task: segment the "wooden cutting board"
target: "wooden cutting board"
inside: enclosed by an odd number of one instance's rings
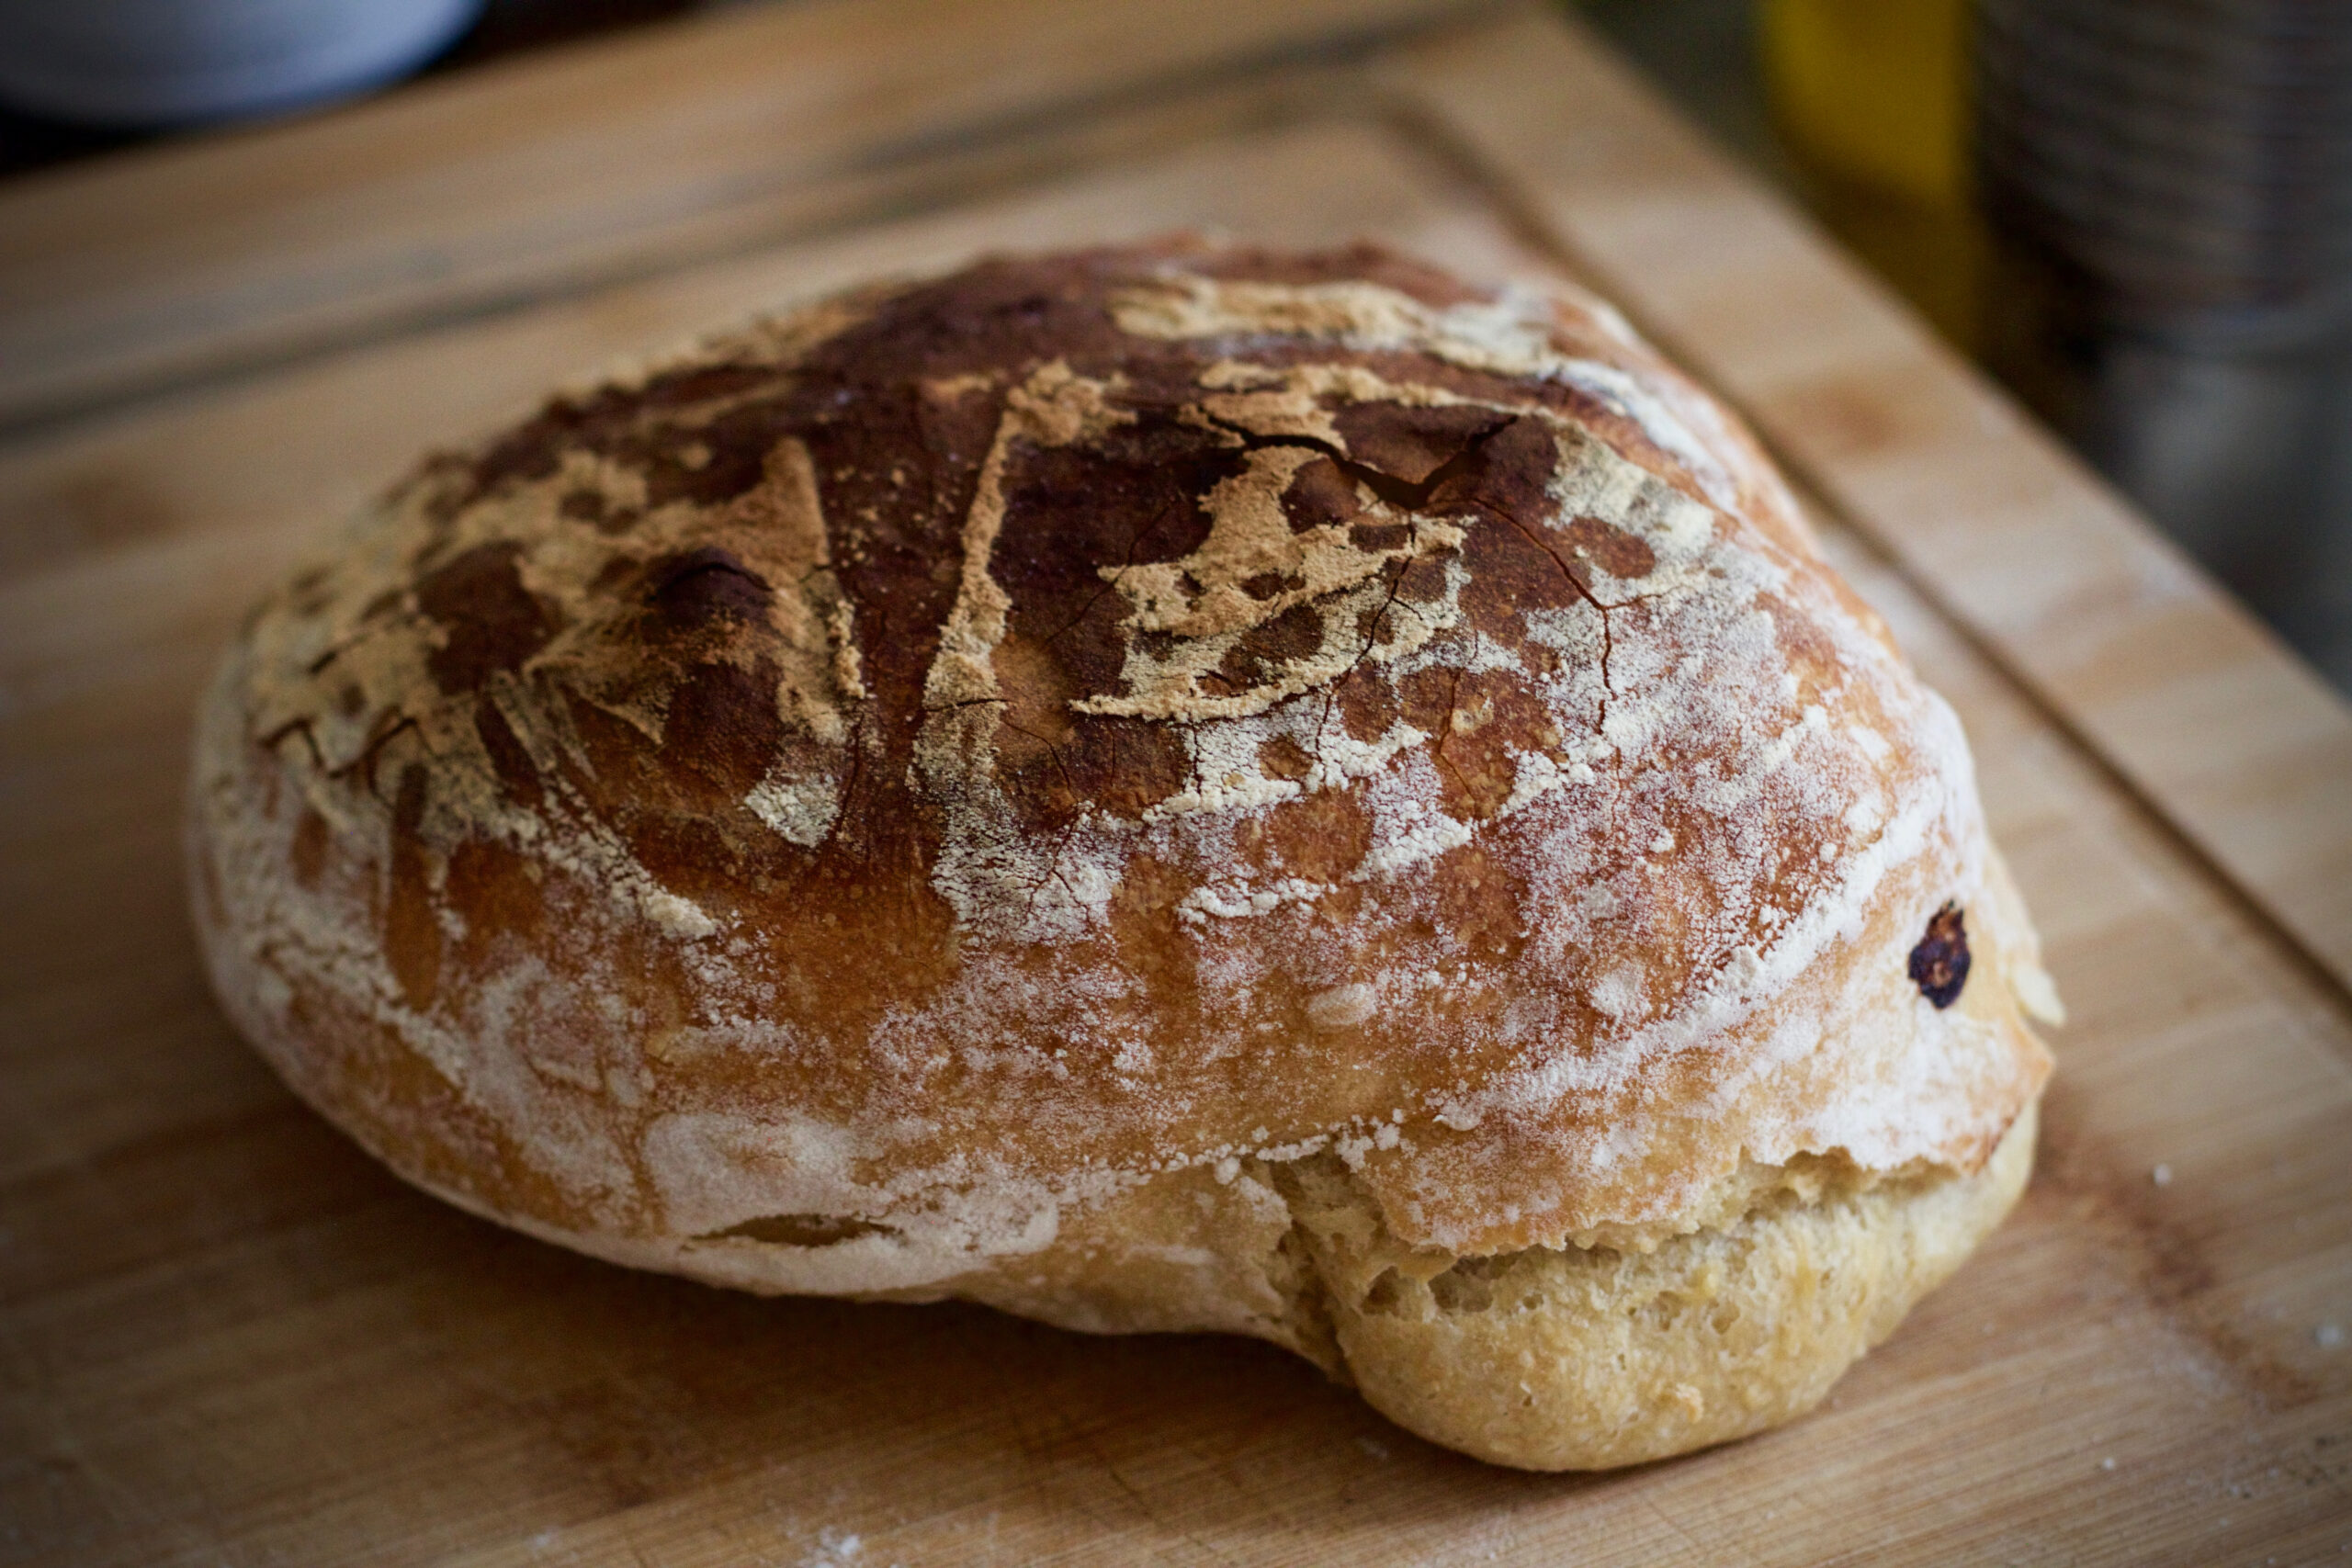
[[[2335,1562],[2352,1555],[2352,712],[1774,197],[1732,169],[1551,13],[1420,1],[836,0],[738,12],[416,88],[375,105],[0,188],[0,1563],[473,1564]],[[1494,1470],[1419,1443],[1270,1348],[1209,1337],[1085,1339],[976,1310],[756,1301],[602,1266],[481,1224],[407,1190],[288,1098],[209,1002],[184,922],[175,837],[189,707],[240,608],[314,528],[404,465],[595,362],[876,270],[1187,224],[1302,243],[1372,234],[1476,275],[1579,274],[1749,415],[1809,494],[1836,557],[1967,721],[1994,820],[2038,916],[2068,1006],[2038,1176],[2017,1217],[1811,1417],[1765,1438],[1627,1474],[1544,1478]]]

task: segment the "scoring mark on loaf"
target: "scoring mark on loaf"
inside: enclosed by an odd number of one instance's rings
[[[959,583],[922,688],[923,716],[910,767],[924,795],[938,806],[944,819],[930,884],[953,908],[960,928],[979,937],[1035,942],[1074,937],[1098,920],[1117,883],[1109,857],[1087,854],[1091,811],[1057,841],[1042,841],[1023,820],[996,775],[1004,698],[995,662],[1013,603],[990,570],[1006,514],[1008,470],[1021,450],[1070,446],[1135,418],[1109,402],[1111,385],[1075,374],[1059,359],[1036,370],[1008,393],[964,523]]]
[[[631,776],[660,776],[678,802],[706,812],[738,807],[748,828],[804,847],[820,842],[837,820],[854,709],[868,698],[850,605],[835,573],[817,480],[807,445],[791,436],[763,443],[757,479],[715,507],[684,496],[645,511],[645,479],[570,450],[547,457],[539,472],[456,505],[428,475],[384,502],[336,560],[304,576],[298,599],[258,622],[253,705],[263,734],[299,734],[319,762],[312,808],[352,826],[368,818],[333,783],[348,779],[372,793],[378,775],[413,774],[429,786],[406,825],[379,822],[435,868],[462,844],[482,839],[571,869],[658,931],[691,940],[717,934],[722,922],[652,869],[613,823],[602,799]],[[591,491],[626,496],[639,518],[627,532],[604,527],[612,512],[579,502]],[[405,592],[380,587],[411,573],[416,586]]]
[[[768,1215],[743,1221],[695,1239],[707,1241],[745,1240],[770,1245],[801,1248],[831,1247],[867,1236],[899,1237],[897,1227],[853,1217],[818,1213]]]

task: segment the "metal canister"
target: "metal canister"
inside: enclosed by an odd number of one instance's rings
[[[2004,256],[1998,318],[2009,331],[1989,347],[1995,361],[2112,477],[2346,687],[2352,690],[2352,0],[1978,0],[1974,52],[1979,186]]]

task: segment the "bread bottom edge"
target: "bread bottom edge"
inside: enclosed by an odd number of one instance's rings
[[[1081,1332],[1218,1331],[1265,1338],[1314,1360],[1397,1424],[1433,1442],[1503,1466],[1537,1471],[1600,1470],[1647,1462],[1748,1436],[1805,1414],[1996,1227],[2021,1193],[2031,1169],[2038,1113],[2029,1103],[1976,1173],[1939,1170],[1819,1192],[1775,1190],[1728,1223],[1665,1240],[1652,1251],[1541,1247],[1482,1258],[1411,1253],[1385,1236],[1375,1210],[1332,1161],[1269,1170],[1291,1221],[1275,1251],[1256,1261],[1228,1258],[1222,1285],[1170,1299],[1128,1277],[1134,1265],[1023,1287],[1004,1261],[915,1289],[839,1292],[871,1301],[970,1300]],[[776,1294],[780,1287],[718,1269],[668,1244],[576,1232],[498,1211],[446,1186],[405,1172],[416,1185],[479,1216],[608,1260]]]
[[[1918,1300],[1949,1277],[2014,1206],[2031,1171],[2038,1108],[2029,1103],[1978,1172],[1939,1171],[1805,1200],[1778,1193],[1727,1224],[1668,1240],[1650,1252],[1544,1249],[1460,1259],[1422,1279],[1360,1246],[1317,1204],[1296,1203],[1345,1372],[1385,1416],[1430,1440],[1505,1466],[1541,1471],[1610,1469],[1658,1460],[1754,1434],[1799,1416],[1817,1404],[1851,1364],[1891,1334]]]

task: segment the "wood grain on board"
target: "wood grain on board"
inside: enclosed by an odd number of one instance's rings
[[[828,226],[1004,174],[1040,153],[1034,141],[1125,107],[1223,89],[1464,13],[1476,0],[809,0],[752,7],[437,79],[295,129],[240,132],[25,180],[0,191],[0,425],[252,367],[354,335],[509,306],[549,290],[628,276]]]
[[[1271,65],[1208,114],[1174,90],[1107,142],[1092,109],[1038,139],[1085,152],[929,210],[661,265],[600,288],[560,278],[505,308],[337,331],[280,363],[44,426],[0,450],[0,1563],[1315,1563],[2312,1562],[2352,1540],[2352,1003],[2261,879],[2244,875],[2078,703],[2081,646],[1996,615],[2064,569],[2127,571],[2154,544],[1778,209],[1688,142],[1574,34],[1513,15],[1343,62]],[[288,1097],[210,1007],[183,922],[175,843],[188,711],[210,658],[257,587],[413,454],[514,409],[552,379],[876,269],[937,265],[978,248],[1148,232],[1190,222],[1297,243],[1373,233],[1488,277],[1582,266],[1756,417],[1813,491],[1831,550],[1967,722],[1996,830],[2031,900],[2068,1006],[2039,1177],[2016,1218],[1811,1417],[1751,1442],[1622,1475],[1537,1478],[1491,1469],[1419,1443],[1278,1351],[1211,1337],[1084,1339],[976,1310],[759,1301],[612,1269],[492,1229],[409,1191]],[[1997,549],[1972,555],[1973,473],[1946,452],[1945,398],[1993,411],[1980,462],[2052,475],[2046,508],[2013,515],[2047,536],[2001,589]],[[1836,385],[1895,433],[1877,446],[1780,412],[1794,388]],[[1707,267],[1656,237],[1681,223],[1756,251]],[[284,131],[272,168],[295,168],[333,120]],[[1944,476],[1901,491],[1905,442]],[[1877,379],[1923,361],[1961,389]],[[2188,573],[2172,589],[2223,616],[2212,589]],[[1778,311],[1800,340],[1773,346],[1757,319]]]

